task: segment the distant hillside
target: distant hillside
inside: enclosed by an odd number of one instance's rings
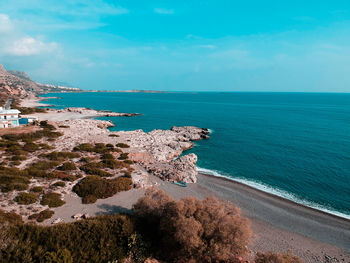
[[[18,71],[7,71],[0,63],[0,107],[4,104],[9,97],[20,99],[34,94],[35,95],[50,92],[58,92],[75,91],[79,91],[79,89],[75,88],[57,86],[48,84],[43,84],[37,83],[30,79],[30,78],[26,73]]]

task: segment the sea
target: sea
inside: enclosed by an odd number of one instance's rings
[[[196,142],[194,147],[185,153],[193,152],[198,155],[198,168],[201,172],[228,178],[298,203],[350,219],[350,94],[330,93],[276,93],[212,92],[142,93],[89,92],[85,93],[49,93],[43,97],[59,97],[46,101],[56,108],[71,107],[85,107],[101,110],[142,114],[142,116],[130,117],[116,117],[98,118],[112,121],[115,125],[111,131],[142,129],[147,132],[156,129],[169,129],[173,126],[191,125],[210,129],[211,133],[210,139]]]

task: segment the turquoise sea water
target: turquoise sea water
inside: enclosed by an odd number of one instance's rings
[[[88,107],[101,110],[110,110],[120,112],[142,113],[143,116],[128,118],[113,117],[103,118],[112,120],[116,126],[111,130],[127,130],[142,129],[147,132],[156,129],[168,129],[174,125],[178,126],[189,125],[210,128],[212,132],[210,140],[197,142],[195,146],[190,152],[196,153],[199,158],[198,165],[202,170],[237,180],[258,188],[319,209],[350,218],[350,94],[275,93],[80,93],[46,94],[60,98],[47,101],[59,107]]]

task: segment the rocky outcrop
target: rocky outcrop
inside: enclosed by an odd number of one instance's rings
[[[150,164],[147,167],[148,171],[164,180],[175,182],[183,181],[187,183],[195,183],[197,180],[196,176],[199,175],[195,165],[197,161],[197,156],[192,153],[187,155],[182,156],[170,162],[166,162]]]
[[[96,116],[115,117],[126,117],[139,116],[142,114],[134,113],[120,113],[109,111],[101,111],[88,108],[76,107],[70,107],[60,110],[58,110],[58,113],[68,113],[66,112],[73,113],[78,113],[83,115]]]
[[[58,129],[65,134],[55,140],[54,146],[57,150],[66,151],[70,150],[79,143],[94,143],[98,142],[105,143],[109,143],[115,145],[119,143],[127,144],[129,148],[122,148],[123,151],[128,153],[128,158],[136,163],[132,166],[136,169],[132,174],[135,185],[139,187],[144,187],[149,184],[147,174],[152,174],[157,176],[164,180],[175,181],[184,181],[190,183],[196,182],[196,177],[198,173],[195,165],[197,161],[197,157],[195,154],[181,155],[185,150],[190,149],[194,145],[193,141],[209,137],[209,130],[190,126],[180,127],[173,127],[169,130],[154,130],[147,133],[142,130],[111,132],[105,129],[112,124],[107,121],[88,119],[81,119],[62,122],[60,124],[69,126],[69,129]]]

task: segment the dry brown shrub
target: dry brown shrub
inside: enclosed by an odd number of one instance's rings
[[[178,262],[235,262],[236,256],[245,254],[251,237],[250,225],[247,219],[242,216],[240,210],[229,202],[220,201],[214,197],[207,198],[204,200],[199,200],[192,197],[175,202],[171,197],[160,190],[152,189],[146,192],[145,197],[141,198],[134,207],[135,214],[145,223],[148,230],[159,234],[153,242],[159,239],[159,244],[155,245],[160,247],[161,255],[163,259]]]
[[[257,263],[301,263],[303,262],[301,259],[294,255],[288,252],[289,253],[277,253],[269,252],[265,253],[261,252],[258,252],[255,258],[254,262]]]

